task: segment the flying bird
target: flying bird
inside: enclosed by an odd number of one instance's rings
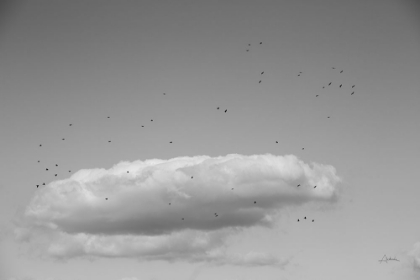
[[[263,82],[261,81],[263,80],[259,80],[259,83]]]
[[[332,67],[332,69],[335,69],[335,67]]]
[[[106,118],[111,118],[109,116]]]
[[[325,88],[325,86],[322,87]]]
[[[318,187],[316,186],[315,184],[314,188]]]
[[[38,189],[39,186],[40,185],[36,185]]]
[[[184,220],[184,218],[181,219]]]
[[[227,108],[224,112],[226,113],[227,112]]]
[[[296,186],[299,187],[301,185],[299,184]]]
[[[46,168],[46,171],[48,171],[48,168]]]
[[[40,160],[38,160],[38,163],[40,163]]]
[[[42,147],[42,144],[40,144],[39,147]]]
[[[108,142],[110,143],[112,141],[109,140]]]
[[[166,95],[166,93],[163,93],[163,95]]]
[[[341,70],[340,73],[343,73],[343,70]]]
[[[72,126],[72,124],[69,124],[69,126]]]
[[[331,82],[327,85],[330,86],[332,83]]]
[[[126,172],[129,173],[129,171]]]
[[[58,167],[58,164],[55,164],[56,167]]]
[[[249,52],[249,49],[245,50],[248,52]]]
[[[256,204],[256,201],[254,201],[254,204]]]
[[[263,42],[260,42],[260,46],[262,43]]]
[[[278,143],[278,141],[275,142]]]
[[[150,120],[153,122],[153,119]]]
[[[342,85],[341,83],[339,87],[340,87],[341,89]]]
[[[171,205],[171,203],[168,204]]]
[[[193,179],[193,176],[191,176],[191,179]]]
[[[354,88],[356,86],[354,85],[351,87]]]
[[[299,219],[296,221],[299,222]]]
[[[67,171],[70,173],[71,173],[71,170]]]
[[[65,140],[65,138],[62,138],[62,140]]]
[[[306,219],[306,216],[303,218]]]
[[[219,107],[217,107],[217,110],[219,110]]]
[[[45,183],[42,184],[45,185]]]
[[[265,71],[261,72],[261,75],[265,74],[264,73],[264,72]]]
[[[54,175],[57,176],[57,174]]]
[[[314,222],[314,219],[311,221]]]
[[[329,118],[330,118],[330,116],[326,117]]]
[[[317,98],[319,95],[316,95]]]
[[[251,44],[248,44],[248,46],[251,46]]]
[[[107,200],[108,200],[108,198],[104,198]]]
[[[354,92],[352,92],[351,95],[354,95]]]
[[[172,141],[168,142],[171,143],[172,143]]]
[[[304,150],[304,148],[301,149]]]
[[[144,127],[144,125],[140,126],[143,127]]]

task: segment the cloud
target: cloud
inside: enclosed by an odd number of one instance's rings
[[[415,243],[412,249],[408,254],[409,257],[412,263],[413,270],[420,273],[420,242],[416,242],[418,243]]]
[[[52,182],[37,192],[30,202],[15,232],[19,240],[44,242],[49,255],[59,258],[67,258],[81,256],[120,257],[167,260],[209,261],[217,263],[217,259],[233,265],[275,265],[283,262],[262,253],[253,253],[243,256],[226,256],[226,236],[253,226],[271,226],[277,214],[286,206],[298,206],[309,202],[322,203],[332,203],[338,199],[337,185],[340,181],[333,166],[315,163],[307,164],[292,155],[276,156],[269,154],[248,156],[233,154],[226,156],[214,157],[204,156],[180,157],[167,160],[153,159],[144,161],[122,162],[109,169],[88,169],[80,170],[67,179]]]

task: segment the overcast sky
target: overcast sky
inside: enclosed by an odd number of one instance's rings
[[[416,1],[367,0],[229,1],[55,1],[37,0],[33,1],[5,1],[0,6],[0,280],[155,280],[214,279],[231,280],[420,279],[420,190],[417,173],[420,151],[420,4]],[[384,255],[398,259],[378,262]]]

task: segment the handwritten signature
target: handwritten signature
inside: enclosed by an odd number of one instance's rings
[[[396,257],[392,258],[388,258],[386,255],[386,253],[381,260],[379,260],[380,263],[385,262],[387,263],[389,261],[399,261]]]

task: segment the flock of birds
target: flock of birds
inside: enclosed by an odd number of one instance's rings
[[[324,89],[327,87],[332,86],[333,82],[329,82],[329,83],[321,87]],[[246,52],[250,51],[251,44],[248,44],[248,49],[247,47]],[[215,218],[219,217],[219,214],[215,211],[214,216]],[[300,77],[303,73],[304,72],[299,72],[297,76]],[[46,167],[44,171],[50,171],[50,168]],[[340,90],[343,86],[343,84],[339,84],[339,86]],[[351,85],[351,89],[355,89],[355,85]],[[58,177],[58,173],[54,173],[54,177]],[[42,184],[37,184],[36,187],[37,189]],[[345,71],[341,70],[338,72],[341,74]],[[259,74],[262,76],[265,72],[263,71]],[[223,113],[227,113],[228,109],[225,109]],[[42,185],[44,186],[47,184],[43,181]],[[168,205],[170,206],[173,204],[169,201]],[[258,83],[262,83],[262,79],[260,79]],[[169,141],[169,145],[173,143],[173,141]],[[39,143],[39,147],[43,147],[43,145]],[[297,188],[301,186],[301,184],[297,184]],[[254,205],[256,205],[258,201],[254,201]],[[303,220],[307,220],[307,219],[306,215],[303,219]],[[69,127],[73,126],[72,122],[71,124],[70,122]],[[217,107],[217,111],[218,110],[222,109],[219,107]],[[107,120],[108,119],[112,118],[109,116],[107,116]],[[108,144],[109,143],[113,142],[110,140],[108,140]],[[354,90],[350,95],[354,95]],[[65,137],[60,140],[65,141]],[[185,219],[184,217],[180,218],[184,221]],[[316,184],[313,188],[315,189],[317,187]],[[259,42],[259,45],[262,45],[262,42]],[[334,70],[337,68],[333,67],[331,68]],[[280,142],[276,141],[274,142],[277,144]],[[55,164],[55,167],[58,167],[58,164]],[[73,171],[69,170],[67,171],[70,173]],[[300,222],[300,219],[297,219],[297,222]],[[146,127],[143,125],[141,125],[142,128]],[[153,122],[153,118],[149,121]],[[40,159],[37,163],[41,163]],[[191,175],[191,179],[195,178]],[[312,219],[312,223],[316,220]],[[108,200],[108,197],[106,197],[105,200]],[[318,94],[315,96],[317,97],[320,95]],[[167,93],[163,93],[164,96]],[[230,189],[233,191],[234,189],[235,188]],[[330,118],[330,116],[327,117]],[[304,150],[304,148],[301,149]],[[129,171],[126,172],[129,173]]]

